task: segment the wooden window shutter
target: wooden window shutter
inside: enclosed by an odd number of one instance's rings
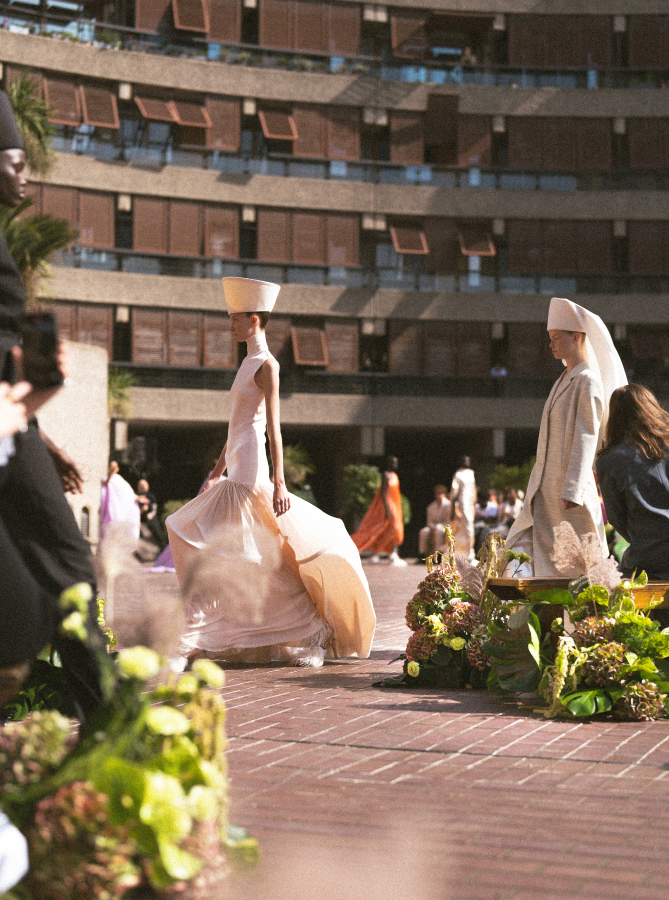
[[[201,318],[199,313],[169,311],[168,316],[168,361],[169,365],[196,367],[200,367],[200,346]]]
[[[459,99],[457,94],[430,93],[428,97],[428,102],[425,120],[425,143],[431,146],[443,147],[452,145],[455,149],[457,142],[458,103]]]
[[[64,79],[44,78],[44,92],[46,105],[49,110],[49,121],[56,124],[79,126],[81,118],[80,90],[74,82]]]
[[[264,136],[268,139],[276,139],[292,141],[296,140],[299,135],[292,115],[288,113],[274,110],[259,110],[258,115]]]
[[[322,158],[326,157],[327,111],[325,107],[317,106],[296,106],[293,110],[293,117],[298,134],[293,144],[293,152],[295,156]]]
[[[241,111],[240,100],[235,98],[206,97],[206,109],[212,124],[206,133],[206,145],[211,148],[232,151],[237,151],[240,145],[241,133]]]
[[[135,96],[135,102],[143,118],[152,121],[177,122],[176,111],[172,103],[164,100],[154,98]]]
[[[458,115],[458,166],[491,166],[491,121],[489,116],[469,115]]]
[[[396,374],[422,374],[423,346],[423,323],[393,320],[389,321],[389,372]]]
[[[108,353],[108,359],[112,359],[113,320],[111,307],[80,304],[77,311],[77,341],[102,348]]]
[[[132,362],[150,365],[164,365],[167,361],[167,315],[165,311],[149,309],[133,308],[132,313]]]
[[[496,256],[496,249],[489,231],[485,226],[473,225],[464,225],[458,231],[458,236],[462,255],[491,256]]]
[[[294,49],[309,52],[322,52],[326,51],[325,40],[325,17],[327,6],[319,0],[295,0],[294,7],[294,39],[293,43]]]
[[[323,366],[327,367],[329,363],[328,347],[326,342],[325,333],[322,329],[302,326],[292,326],[291,331],[291,336],[294,358],[296,365]]]
[[[428,255],[429,251],[427,240],[423,229],[417,225],[396,225],[389,228],[394,249],[398,254],[411,255]]]
[[[257,214],[257,259],[264,261],[290,262],[291,237],[291,216],[290,212],[282,210],[258,209]]]
[[[451,376],[457,374],[457,354],[458,332],[456,323],[448,323],[437,322],[425,324],[424,343],[424,375]]]
[[[56,319],[58,334],[63,340],[77,341],[76,318],[76,306],[73,304],[58,302],[53,306],[52,311]]]
[[[200,33],[207,33],[209,29],[208,12],[208,6],[205,0],[172,0],[172,5],[174,24],[177,29]]]
[[[133,249],[143,252],[168,253],[168,201],[164,199],[137,197],[133,197]]]
[[[277,317],[272,315],[265,330],[266,337],[270,353],[278,360],[282,367],[290,365],[292,361],[289,354],[291,345],[291,322],[290,318]]]
[[[259,0],[259,45],[266,48],[293,49],[293,27],[294,21],[293,10],[294,0]]]
[[[209,25],[208,40],[212,42],[225,42],[238,43],[241,38],[241,28],[242,6],[241,0],[208,0],[208,9]]]
[[[360,158],[360,109],[356,107],[331,107],[328,111],[328,136],[327,155],[331,158],[337,159],[356,160]]]
[[[85,246],[111,249],[115,247],[115,195],[106,193],[87,191],[79,191],[79,243]]]
[[[612,258],[612,228],[611,223],[606,221],[601,222],[577,222],[575,230],[576,235],[577,263],[576,271],[585,274],[607,274],[613,271]]]
[[[360,35],[360,5],[354,4],[329,3],[326,8],[326,51],[332,55],[355,56],[359,55]]]
[[[529,15],[510,15],[508,19],[508,27],[509,65],[515,67],[532,67],[544,65],[544,57],[545,37],[541,17]]]
[[[204,212],[204,218],[205,256],[234,259],[239,258],[239,211],[237,207],[212,206],[206,205]]]
[[[297,263],[325,265],[325,215],[321,213],[299,212],[292,212],[292,262]]]
[[[184,126],[198,128],[211,128],[212,124],[207,108],[196,102],[179,100],[173,102],[174,111],[176,120],[179,125]]]
[[[403,111],[390,111],[390,159],[392,163],[411,164],[422,164],[424,160],[423,114],[419,112]]]
[[[326,322],[325,333],[328,351],[328,361],[327,370],[337,372],[357,372],[359,368],[359,331],[357,323],[346,323]]]
[[[73,229],[78,229],[78,193],[75,188],[63,187],[46,184],[42,184],[42,195],[41,210],[42,214],[65,220]]]
[[[538,273],[542,271],[542,243],[540,222],[514,220],[507,223],[509,270],[516,273]]]
[[[576,223],[564,221],[545,221],[541,223],[542,257],[543,263],[542,268],[545,273],[571,274],[577,271],[578,240],[577,235]]]
[[[164,24],[165,15],[170,5],[170,0],[136,0],[135,5],[135,27],[140,31],[152,33],[156,33],[160,30],[160,26]]]
[[[509,154],[509,167],[528,170],[536,170],[542,168],[543,160],[542,146],[543,142],[543,120],[537,118],[523,117],[508,117],[507,122]]]
[[[423,59],[428,48],[427,33],[427,15],[421,11],[414,12],[404,9],[401,14],[391,14],[391,41],[393,56],[397,58],[408,59]]]
[[[425,222],[425,232],[429,250],[425,262],[425,266],[428,271],[445,273],[452,272],[457,272],[461,252],[459,240],[459,230],[456,223],[452,220],[441,218],[428,218]]]
[[[669,228],[665,222],[653,221],[629,221],[628,226],[628,269],[631,274],[650,275],[669,274]]]
[[[203,314],[203,356],[204,366],[215,368],[237,368],[238,362],[238,344],[231,331],[229,317],[212,314]]]
[[[627,122],[630,168],[640,170],[661,170],[665,165],[665,153],[664,146],[666,138],[666,125],[665,120],[653,118],[630,118]]]
[[[576,65],[589,68],[609,68],[612,64],[612,46],[613,40],[612,23],[612,17],[604,15],[585,15],[578,17],[577,28],[578,50],[578,60]]]
[[[612,136],[611,121],[607,119],[586,118],[576,120],[576,168],[584,170],[605,170],[612,168]]]
[[[457,362],[457,374],[461,376],[475,376],[488,375],[491,367],[490,358],[490,340],[488,323],[482,322],[465,322],[458,325]]]
[[[23,77],[27,75],[35,90],[38,96],[42,96],[43,90],[43,77],[41,73],[30,69],[4,64],[4,82],[6,88]]]
[[[197,202],[171,200],[169,207],[169,233],[168,250],[170,254],[193,256],[201,256],[203,247],[203,205]]]
[[[629,49],[628,53],[629,67],[634,68],[662,69],[667,67],[669,59],[669,16],[663,15],[638,16],[630,15],[627,20],[628,40]]]
[[[109,89],[84,85],[81,90],[83,120],[85,124],[113,129],[119,129],[119,116],[116,95]]]
[[[573,170],[576,165],[576,125],[574,118],[561,117],[559,118],[545,118],[541,120],[543,126],[542,157],[542,168],[552,170]]]
[[[342,214],[328,214],[326,218],[327,224],[327,249],[326,258],[328,266],[359,266],[359,242],[360,224],[358,215]]]
[[[42,211],[42,185],[28,181],[25,191],[25,199],[30,199],[33,201],[31,206],[30,206],[16,217],[20,219],[27,217],[40,214]]]

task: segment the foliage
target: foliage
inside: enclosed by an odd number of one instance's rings
[[[412,515],[412,511],[410,502],[404,494],[400,494],[401,500],[403,522],[405,526],[411,522]]]
[[[307,451],[300,443],[296,445],[290,445],[285,447],[283,453],[284,475],[287,487],[291,491],[299,490],[303,488],[309,476],[315,472],[315,468],[312,462]]]
[[[6,721],[20,721],[32,713],[44,710],[56,710],[67,716],[74,715],[74,710],[64,676],[60,665],[55,665],[44,658],[38,658],[32,661],[30,674],[24,683],[20,692],[0,710],[0,718]]]
[[[67,246],[78,236],[66,221],[42,214],[21,218],[21,214],[32,205],[32,198],[27,198],[15,209],[0,207],[0,229],[6,240],[10,253],[20,272],[26,287],[28,304],[36,302],[40,278],[49,277],[48,261],[53,254]]]
[[[166,534],[166,526],[165,524],[167,517],[171,515],[191,501],[187,499],[183,499],[181,500],[168,500],[163,505],[163,510],[160,518],[163,528]]]
[[[231,847],[231,854],[250,859],[256,851],[254,841],[238,831],[230,831],[227,819],[225,708],[218,690],[224,682],[223,670],[208,660],[197,660],[188,674],[168,676],[167,682],[149,689],[146,681],[156,678],[165,662],[157,654],[143,646],[121,650],[113,659],[103,651],[98,654],[105,702],[75,736],[68,720],[55,711],[35,712],[23,722],[6,725],[0,733],[0,805],[17,827],[22,829],[30,845],[31,869],[21,888],[26,887],[33,900],[116,900],[137,884],[147,882],[159,891],[196,878],[206,859]],[[83,628],[91,594],[89,586],[76,586],[63,593],[61,601],[66,616],[61,627],[71,636]]]
[[[377,466],[365,464],[350,464],[344,468],[344,488],[345,494],[342,516],[347,523],[354,519],[359,519],[364,516],[381,484],[382,478],[380,470]]]
[[[130,393],[130,389],[138,384],[135,377],[132,373],[112,367],[109,371],[108,378],[108,413],[111,418],[117,418],[126,420],[130,418],[132,410]]]
[[[28,72],[24,72],[20,77],[11,81],[6,90],[20,131],[24,141],[27,166],[37,175],[45,177],[55,165],[56,155],[50,145],[50,140],[55,131],[48,118],[48,108],[39,93],[39,80]]]
[[[536,457],[532,457],[519,466],[507,466],[501,463],[497,464],[489,478],[490,487],[496,490],[506,490],[510,488],[514,488],[518,490],[526,491],[530,475],[536,461]]]

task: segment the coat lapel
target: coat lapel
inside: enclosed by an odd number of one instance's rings
[[[552,394],[549,398],[549,410],[551,410],[559,396],[571,385],[573,378],[587,367],[587,361],[583,361],[583,362],[574,367],[569,373],[565,373],[559,381],[555,384]]]

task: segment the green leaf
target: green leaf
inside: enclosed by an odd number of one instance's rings
[[[94,773],[93,782],[95,789],[109,797],[109,818],[111,823],[115,825],[121,825],[132,819],[138,819],[145,794],[147,781],[145,772],[137,765],[122,759],[113,757],[106,760],[98,774]]]
[[[606,691],[602,690],[592,690],[573,693],[561,698],[561,702],[576,716],[585,717],[608,711],[612,708],[612,702]]]
[[[561,605],[568,608],[574,605],[574,599],[569,591],[563,589],[556,588],[548,590],[533,592],[528,599],[537,600],[543,603]]]
[[[530,640],[528,647],[529,652],[532,656],[539,667],[541,666],[540,651],[540,644],[538,635],[534,627],[531,623],[528,623],[528,627],[530,634]]]
[[[149,772],[146,777],[147,782],[144,800],[140,809],[140,818],[143,823],[150,826],[155,833],[158,841],[179,841],[191,832],[192,820],[186,808],[185,794],[178,780],[161,772]]]
[[[604,587],[600,585],[594,585],[588,587],[578,595],[577,602],[580,604],[594,603],[598,605],[608,607],[610,599],[609,591]]]
[[[199,872],[203,865],[203,861],[186,852],[170,841],[159,839],[160,860],[169,876],[179,881],[186,881],[191,879]]]

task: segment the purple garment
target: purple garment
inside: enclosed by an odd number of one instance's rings
[[[160,555],[155,561],[152,567],[145,569],[144,571],[158,574],[175,572],[175,568],[169,542]],[[211,470],[205,479],[198,492],[198,496],[203,491],[206,484],[211,476]]]
[[[140,513],[135,494],[131,486],[117,472],[106,481],[102,485],[100,517],[100,542],[104,539],[106,533],[111,525],[125,525],[135,542],[139,539],[140,523]]]

